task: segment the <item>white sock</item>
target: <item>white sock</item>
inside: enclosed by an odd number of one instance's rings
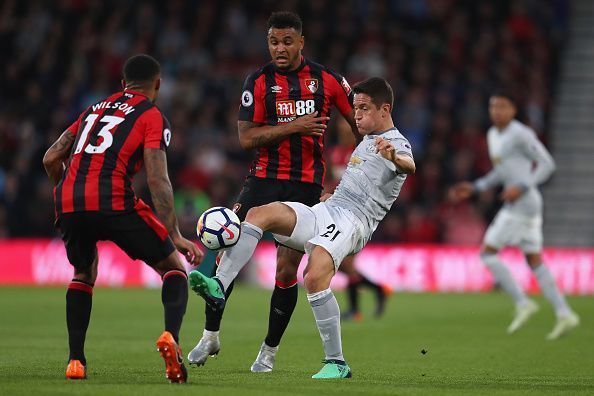
[[[525,294],[514,279],[511,273],[507,267],[501,263],[496,254],[491,254],[481,253],[480,255],[481,259],[503,290],[512,297],[516,305],[521,305],[527,302],[527,298]]]
[[[545,265],[541,264],[534,268],[533,267],[533,272],[537,280],[542,293],[545,297],[552,305],[556,313],[557,317],[567,316],[571,311],[563,295],[559,290],[557,285],[548,268]]]
[[[216,277],[221,283],[224,289],[226,290],[241,270],[247,263],[253,254],[259,241],[262,237],[263,231],[258,227],[244,221],[241,226],[241,235],[236,245],[225,251],[222,256],[216,272]]]
[[[312,308],[316,322],[323,344],[326,359],[339,360],[344,361],[342,350],[341,337],[340,314],[339,306],[335,297],[330,288],[319,292],[306,294]]]
[[[203,336],[202,338],[210,340],[218,340],[219,336],[219,331],[211,331],[204,329],[203,332]]]

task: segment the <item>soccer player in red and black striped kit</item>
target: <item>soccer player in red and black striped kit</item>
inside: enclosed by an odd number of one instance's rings
[[[234,208],[242,221],[250,208],[278,201],[296,201],[311,206],[319,202],[325,175],[324,148],[324,135],[332,106],[336,107],[351,126],[354,135],[360,139],[352,112],[352,91],[346,79],[325,67],[302,57],[304,38],[302,34],[302,22],[299,16],[290,12],[274,12],[268,20],[268,46],[272,61],[254,73],[248,76],[244,84],[239,112],[238,131],[241,146],[246,150],[257,149],[257,155]],[[272,371],[277,350],[297,302],[297,272],[303,253],[281,245],[277,245],[277,260],[276,283],[271,299],[268,332],[257,357],[251,368],[251,372],[267,372]],[[207,306],[205,310],[206,322],[202,338],[188,356],[189,363],[203,366],[209,356],[217,354],[220,348],[219,332],[223,311],[213,309]],[[227,300],[233,288],[232,284],[226,291]]]
[[[178,337],[187,303],[187,276],[177,251],[182,252],[189,263],[198,264],[204,256],[194,243],[181,236],[174,211],[172,187],[167,173],[166,150],[171,138],[171,131],[168,121],[154,104],[160,85],[160,64],[149,55],[136,55],[126,61],[123,72],[123,90],[89,107],[60,137],[47,151],[43,160],[44,166],[55,187],[56,226],[60,230],[70,263],[74,266],[74,276],[66,294],[66,308],[70,355],[65,377],[72,379],[85,379],[87,374],[84,344],[91,313],[93,288],[97,275],[98,257],[96,243],[100,240],[111,240],[132,258],[142,260],[158,272],[163,279],[162,294],[166,329],[157,340],[157,347],[165,361],[167,378],[172,382],[186,382],[187,373],[182,360]],[[153,203],[160,220],[142,200],[136,197],[131,185],[133,177],[144,164],[147,172],[147,180]]]

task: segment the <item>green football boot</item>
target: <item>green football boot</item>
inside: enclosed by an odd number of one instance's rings
[[[223,288],[220,282],[216,277],[210,278],[202,274],[201,272],[195,270],[190,272],[189,279],[190,288],[196,293],[203,298],[213,311],[222,310],[226,304]]]
[[[344,361],[338,360],[323,360],[324,365],[320,371],[312,376],[313,379],[333,379],[352,378],[352,372],[349,366]]]

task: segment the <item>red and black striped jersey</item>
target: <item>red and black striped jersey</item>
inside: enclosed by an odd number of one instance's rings
[[[323,66],[303,58],[300,66],[294,71],[282,71],[270,63],[247,77],[243,89],[239,114],[239,121],[248,121],[259,124],[274,125],[291,122],[300,116],[317,112],[319,116],[330,116],[331,106],[335,107],[344,115],[351,113],[353,93],[345,78]],[[323,185],[325,175],[324,144],[324,137],[303,136],[299,134],[293,134],[274,145],[260,148],[250,170],[251,174],[257,177],[306,182]]]
[[[62,178],[54,191],[56,214],[85,211],[120,211],[133,209],[136,199],[132,186],[132,178],[143,165],[143,148],[152,148],[166,150],[171,138],[170,124],[158,108],[144,95],[130,91],[116,93],[88,108],[67,130],[75,136],[71,154]]]

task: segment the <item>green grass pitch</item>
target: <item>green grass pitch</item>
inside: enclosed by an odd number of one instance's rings
[[[98,395],[116,394],[149,395],[260,395],[275,394],[348,395],[399,394],[594,394],[594,300],[590,297],[574,297],[569,300],[582,319],[582,325],[566,338],[553,342],[543,339],[553,324],[553,313],[540,297],[541,310],[517,335],[507,336],[504,331],[511,318],[511,302],[502,294],[396,294],[391,297],[386,314],[380,321],[368,316],[360,323],[343,322],[343,340],[345,356],[352,368],[354,377],[349,380],[316,381],[309,378],[321,367],[322,347],[311,311],[301,289],[298,306],[280,348],[274,372],[267,374],[253,374],[248,371],[266,331],[270,292],[247,287],[238,287],[230,300],[222,328],[222,350],[218,358],[211,358],[203,368],[189,368],[189,383],[182,385],[168,384],[164,377],[164,366],[155,348],[155,341],[162,330],[162,310],[159,290],[131,289],[97,289],[94,294],[93,309],[86,350],[89,367],[89,380],[76,382],[64,380],[67,349],[65,318],[65,290],[60,288],[0,288],[0,395],[61,394]],[[203,301],[191,293],[190,301],[182,330],[182,347],[185,355],[197,343],[203,324]],[[372,312],[373,302],[370,294],[363,294],[364,312]],[[344,306],[344,294],[337,293],[340,303]]]

